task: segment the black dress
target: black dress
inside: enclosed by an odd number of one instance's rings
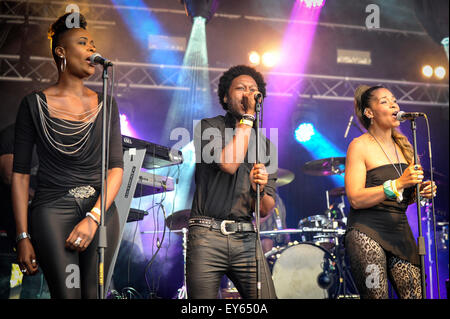
[[[364,209],[355,209],[351,207],[350,212],[348,217],[347,230],[355,229],[365,234],[378,243],[386,251],[415,265],[420,265],[417,245],[412,233],[406,214],[407,207],[411,200],[414,193],[414,186],[403,190],[403,200],[400,204],[394,199],[386,199],[382,202],[372,207]],[[366,176],[366,188],[382,185],[387,180],[392,180],[398,178],[398,174],[392,165],[388,164],[367,171]],[[404,171],[408,165],[406,164],[401,164]]]

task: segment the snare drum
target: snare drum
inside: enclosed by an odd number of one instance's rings
[[[340,272],[335,261],[335,257],[326,250],[317,244],[309,243],[292,244],[279,249],[274,249],[265,256],[269,258],[269,264],[273,264],[272,271],[272,276],[277,296],[280,299],[333,299],[337,295],[340,283]]]

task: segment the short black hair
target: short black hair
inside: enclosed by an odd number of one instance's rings
[[[223,73],[223,74],[219,80],[218,90],[218,94],[220,103],[224,109],[224,110],[228,110],[228,105],[224,102],[224,98],[228,93],[229,89],[234,78],[243,75],[248,75],[254,79],[258,87],[258,90],[265,98],[266,94],[266,84],[262,74],[252,67],[244,65],[238,65],[232,67]]]
[[[73,19],[79,20],[79,28],[86,29],[87,25],[86,19],[81,13],[75,12],[70,12],[72,13],[67,13],[58,18],[50,27],[48,31],[48,37],[50,40],[52,55],[55,61],[58,62],[60,58],[55,54],[55,48],[59,45],[63,35],[64,34],[73,28],[67,26],[66,20],[71,14]]]

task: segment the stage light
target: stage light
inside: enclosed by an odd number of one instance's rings
[[[181,0],[181,3],[184,4],[185,10],[187,16],[191,17],[193,22],[195,17],[202,17],[206,19],[206,23],[210,21],[214,15],[217,9],[219,4],[219,0]]]
[[[303,123],[299,125],[295,131],[295,136],[296,140],[300,143],[303,143],[308,141],[312,139],[311,138],[315,133],[314,127],[313,124],[309,123]]]
[[[437,78],[442,79],[445,77],[446,73],[446,71],[444,67],[440,66],[434,69],[434,73]]]
[[[279,54],[275,52],[265,52],[262,57],[262,61],[263,65],[270,68],[271,67],[273,67],[278,64],[279,60]]]
[[[259,65],[261,60],[261,58],[258,52],[254,51],[253,51],[249,53],[249,60],[252,65]]]
[[[304,4],[307,8],[319,8],[323,6],[325,2],[325,0],[299,0],[300,4]]]
[[[422,68],[422,72],[424,76],[429,78],[430,77],[433,75],[433,68],[429,65],[427,65]]]

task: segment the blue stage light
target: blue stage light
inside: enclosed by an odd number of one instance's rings
[[[303,123],[299,125],[295,131],[295,136],[296,140],[300,143],[303,143],[309,141],[315,133],[315,130],[313,124],[309,123]]]

